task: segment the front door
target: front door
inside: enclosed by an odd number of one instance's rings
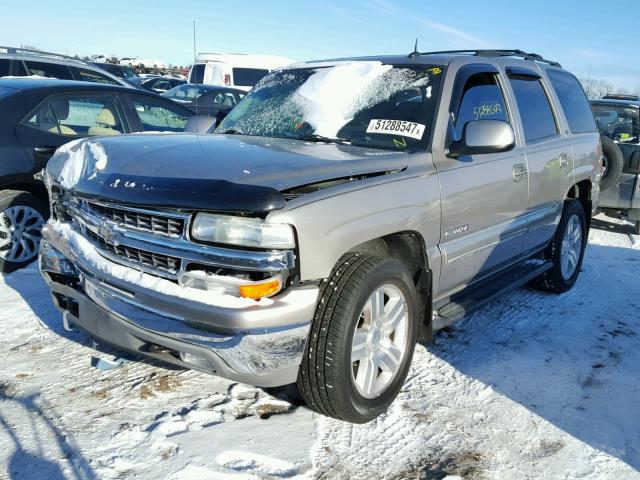
[[[442,215],[441,242],[442,268],[438,291],[440,295],[453,292],[485,276],[522,254],[526,229],[525,211],[527,206],[528,188],[526,158],[515,150],[509,152],[463,156],[456,159],[446,158],[436,159],[441,183]],[[495,66],[480,64],[462,67],[457,75],[451,107],[451,135],[459,139],[466,123],[473,120],[500,120],[512,123],[512,115],[505,99],[500,75]]]

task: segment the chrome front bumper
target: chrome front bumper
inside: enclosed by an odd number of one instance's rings
[[[295,382],[314,312],[318,293],[318,287],[291,288],[268,304],[239,308],[213,306],[172,296],[121,280],[96,269],[62,239],[56,230],[47,225],[44,229],[40,250],[40,266],[42,274],[49,286],[55,306],[64,313],[68,322],[113,345],[136,353],[157,358],[176,365],[199,370],[257,386],[275,386]]]

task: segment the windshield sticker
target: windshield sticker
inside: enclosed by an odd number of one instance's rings
[[[425,129],[425,125],[413,122],[397,120],[373,119],[370,122],[366,131],[368,133],[372,133],[392,135],[398,135],[413,138],[419,140],[422,138]]]

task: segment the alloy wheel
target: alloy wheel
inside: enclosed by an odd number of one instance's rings
[[[359,394],[368,399],[376,398],[388,388],[399,371],[404,358],[407,353],[408,339],[408,307],[405,297],[399,288],[390,284],[385,284],[374,291],[372,295],[367,300],[361,313],[353,336],[351,352],[352,372],[352,379],[355,387]]]
[[[31,260],[37,255],[41,236],[41,229],[45,222],[44,218],[41,213],[31,207],[23,205],[13,205],[0,212],[0,257],[6,261],[11,262],[23,262]]]
[[[580,219],[577,215],[572,215],[567,222],[564,235],[562,239],[560,260],[562,276],[566,280],[570,279],[574,274],[578,265],[583,245],[583,236],[582,227]]]

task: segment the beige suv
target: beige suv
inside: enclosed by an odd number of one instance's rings
[[[50,192],[52,216],[44,230],[40,256],[41,269],[64,320],[109,343],[175,364],[260,386],[273,386],[296,382],[308,406],[324,414],[353,422],[367,422],[383,412],[396,396],[407,375],[418,334],[430,339],[433,331],[459,319],[504,291],[528,283],[558,294],[570,290],[579,275],[592,213],[598,204],[601,149],[596,125],[585,95],[576,78],[555,63],[520,51],[456,51],[299,63],[265,77],[224,120],[214,135],[140,135],[82,141],[59,150],[48,166],[46,177]]]

